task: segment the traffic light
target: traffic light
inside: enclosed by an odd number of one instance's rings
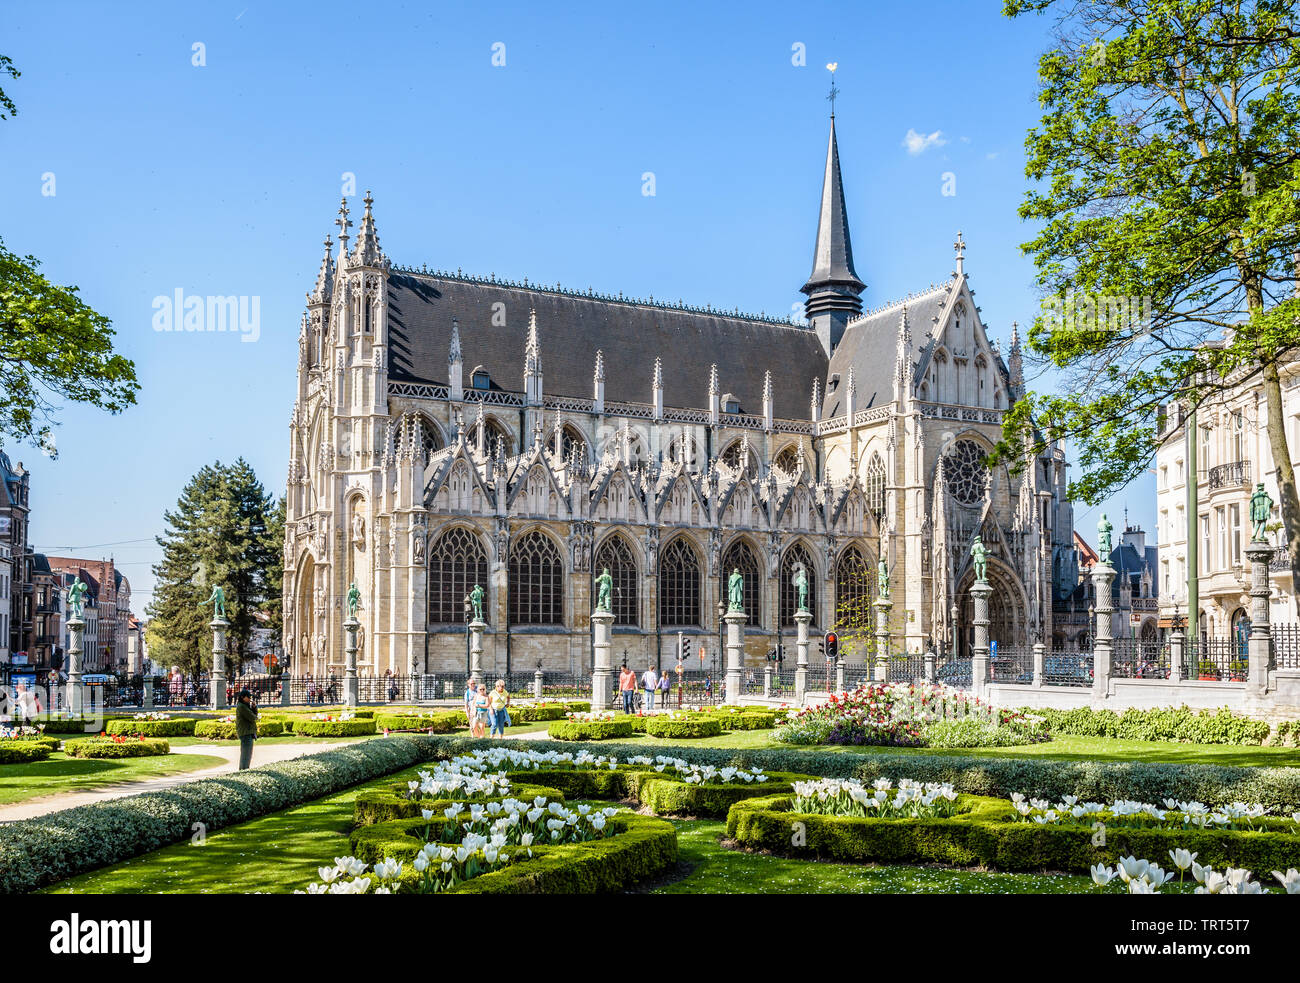
[[[838,637],[836,633],[832,631],[827,631],[824,637],[824,651],[827,658],[836,658],[838,651]]]
[[[684,661],[689,658],[691,654],[691,639],[688,637],[683,637],[681,643],[681,656]]]

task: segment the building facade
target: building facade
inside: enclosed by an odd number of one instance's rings
[[[51,569],[76,576],[91,585],[95,598],[96,637],[92,648],[88,622],[83,644],[84,659],[93,658],[98,671],[126,671],[128,659],[127,633],[130,616],[130,583],[116,567],[113,558],[95,560],[79,558],[50,556],[48,562]]]
[[[614,657],[638,665],[671,662],[682,635],[716,667],[727,575],[735,568],[745,574],[746,658],[755,663],[783,645],[793,653],[796,571],[807,572],[814,631],[826,630],[870,606],[882,557],[891,585],[890,647],[896,652],[969,645],[970,548],[977,534],[988,547],[993,636],[1015,644],[1052,635],[1055,603],[1077,584],[1064,455],[1059,447],[1026,459],[1019,474],[985,460],[1001,433],[1002,415],[1023,390],[1016,334],[1004,361],[974,302],[959,234],[954,271],[938,283],[863,314],[864,283],[855,272],[832,117],[804,322],[392,265],[380,246],[369,193],[354,246],[346,199],[340,210],[338,258],[329,239],[300,329],[296,401],[291,418],[285,552],[284,645],[293,673],[337,671],[344,665],[343,600],[351,582],[360,589],[359,665],[363,673],[457,672],[468,665],[467,594],[476,583],[484,587],[484,665],[488,672],[590,669],[592,581],[606,567],[614,577]]]
[[[0,539],[8,544],[13,570],[9,616],[9,633],[6,640],[11,653],[28,657],[34,625],[34,607],[32,581],[33,552],[29,542],[30,490],[30,475],[20,462],[15,466],[5,452],[0,451]]]

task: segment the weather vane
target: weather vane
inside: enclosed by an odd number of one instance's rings
[[[838,67],[838,62],[831,62],[826,65],[827,70],[831,72],[831,86],[830,91],[827,97],[831,104],[831,116],[834,117],[834,104],[839,91],[835,86],[834,79],[834,74]]]

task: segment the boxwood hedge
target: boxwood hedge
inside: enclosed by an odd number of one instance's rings
[[[198,722],[194,730],[195,737],[213,740],[228,740],[237,738],[235,722],[226,722],[218,720],[205,720]],[[257,737],[272,737],[282,735],[285,731],[283,722],[273,718],[259,718],[257,726]]]
[[[1226,707],[1211,711],[1207,709],[1195,710],[1183,706],[1176,708],[1139,709],[1131,707],[1118,714],[1113,710],[1082,707],[1066,710],[1043,708],[1025,709],[1026,713],[1045,718],[1054,733],[1133,740],[1181,742],[1203,744],[1260,745],[1270,737],[1271,728],[1267,722],[1237,715]]]
[[[376,722],[372,719],[334,720],[330,721],[305,719],[300,719],[294,722],[294,733],[301,736],[334,737],[356,736],[376,733]]]
[[[24,739],[0,740],[0,765],[7,764],[23,764],[43,760],[49,756],[53,749],[52,742]]]
[[[553,721],[548,728],[548,736],[558,741],[575,741],[602,740],[618,737],[629,737],[633,732],[632,718],[624,716],[609,720],[579,721]]]
[[[405,798],[405,786],[394,786],[389,790],[376,789],[359,792],[355,800],[353,821],[356,828],[385,824],[397,820],[420,819],[424,810],[428,810],[440,817],[445,809],[455,802],[470,802],[479,803],[500,802],[509,797],[527,801],[539,796],[564,803],[566,797],[560,790],[546,785],[519,783],[512,785],[509,796],[459,797],[413,800]],[[362,857],[369,862],[383,858],[383,849],[374,837],[366,842],[379,851],[371,857]]]
[[[733,766],[820,776],[872,780],[878,777],[952,783],[962,793],[1007,797],[1014,792],[1057,800],[1070,793],[1085,800],[1108,801],[1127,798],[1156,803],[1167,797],[1219,806],[1238,801],[1263,804],[1274,812],[1288,814],[1300,809],[1300,768],[1126,762],[1062,761],[1034,758],[998,758],[973,755],[938,755],[767,748],[745,749],[673,745],[668,753],[692,763],[718,767]],[[488,740],[451,736],[428,738],[444,758],[498,745]],[[594,753],[625,758],[658,752],[643,741],[625,744],[602,743],[591,748]],[[580,751],[572,743],[537,740],[528,743],[531,750],[566,752]]]
[[[676,719],[668,715],[654,715],[645,718],[645,731],[648,736],[675,739],[701,738],[720,735],[723,729],[721,721],[713,715],[700,714],[695,716],[686,716]]]
[[[90,732],[97,733],[105,726],[106,721],[110,722],[119,718],[85,718],[73,719],[59,718],[49,719],[35,718],[33,722],[42,725],[45,733],[54,734],[82,734]],[[87,728],[93,728],[89,732]]]
[[[166,720],[136,720],[129,718],[120,718],[107,721],[104,728],[105,732],[111,735],[157,737],[194,736],[198,720],[194,718],[174,718]]]
[[[1111,863],[1128,854],[1158,862],[1168,858],[1170,849],[1180,847],[1198,854],[1198,862],[1217,868],[1244,867],[1258,872],[1293,867],[1300,863],[1300,835],[1275,831],[1158,829],[1108,826],[1102,846],[1095,845],[1091,827],[1015,822],[1007,800],[965,796],[958,805],[966,811],[945,819],[886,819],[793,813],[789,795],[739,801],[728,813],[727,836],[740,846],[788,855],[849,862],[930,863],[988,867],[1011,871],[1051,870],[1086,873],[1092,864]]]
[[[121,862],[150,851],[191,838],[193,822],[202,822],[210,831],[288,808],[427,760],[439,749],[421,734],[381,738],[244,771],[180,784],[163,792],[145,793],[69,809],[0,827],[0,893],[24,893],[92,869]]]
[[[68,756],[90,759],[119,759],[165,755],[171,752],[168,740],[160,738],[130,738],[118,741],[111,738],[87,737],[67,740],[63,745],[63,750]]]
[[[373,717],[375,728],[380,731],[419,731],[437,733],[449,733],[458,728],[467,728],[467,721],[464,713],[457,711],[448,711],[417,713],[390,713],[381,711]]]

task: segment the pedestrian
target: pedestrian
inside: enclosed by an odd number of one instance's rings
[[[472,730],[475,722],[475,714],[474,705],[477,695],[478,683],[477,678],[471,675],[467,681],[467,686],[464,695],[464,703],[467,720],[467,724]]]
[[[485,684],[479,683],[474,705],[475,715],[474,724],[471,732],[472,736],[480,738],[485,737],[490,707],[488,692]]]
[[[387,693],[389,702],[393,702],[398,697],[398,689],[396,679],[389,669],[389,685]]]
[[[505,688],[505,683],[503,679],[498,679],[493,690],[489,695],[489,715],[492,738],[498,736],[504,737],[506,728],[511,722],[508,712],[509,696]]]
[[[712,692],[713,686],[711,676],[707,671],[704,682],[705,696],[707,702],[712,702]]]
[[[636,684],[636,675],[625,663],[620,670],[620,689],[622,696],[624,713],[630,715],[633,711],[633,703]]]
[[[654,711],[654,701],[658,686],[658,677],[656,671],[653,666],[649,666],[642,676],[641,682],[644,690],[645,702],[645,711],[648,713]]]
[[[661,707],[667,710],[670,690],[670,678],[668,672],[666,671],[662,673],[659,682],[659,691]]]
[[[337,677],[331,673],[327,690],[328,703],[334,704],[338,702],[337,689]]]
[[[251,699],[251,692],[246,688],[239,691],[235,714],[236,734],[240,743],[239,771],[248,769],[251,765],[254,742],[257,736],[258,720],[258,709]]]

